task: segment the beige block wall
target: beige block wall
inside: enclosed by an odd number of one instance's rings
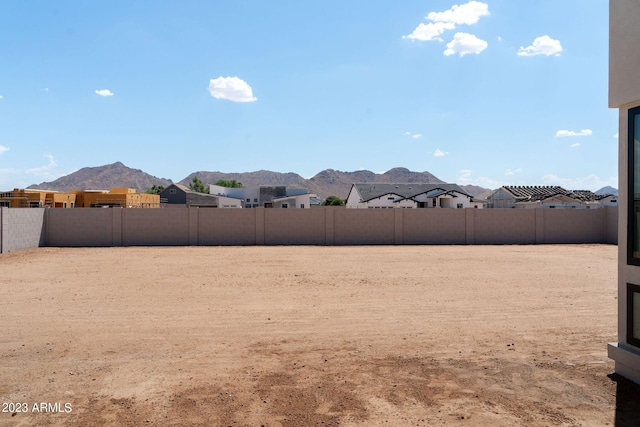
[[[165,245],[176,246],[189,245],[189,209],[180,210],[176,209],[116,209],[113,211],[120,211],[122,214],[122,246],[149,245]]]
[[[618,208],[557,210],[551,209],[373,209],[361,210],[328,207],[306,210],[264,209],[214,209],[200,208],[178,209],[45,209],[46,246],[187,245],[282,245],[299,244],[322,245],[401,244],[518,244],[551,243],[617,243]]]
[[[23,249],[35,248],[44,245],[45,239],[45,229],[44,224],[45,208],[39,208],[27,209],[17,208],[13,209],[4,207],[0,209],[0,254]]]
[[[265,231],[265,245],[326,245],[325,226],[325,209],[264,209]]]
[[[474,244],[532,244],[536,243],[536,212],[539,209],[481,209],[474,211],[474,227],[475,231]]]
[[[404,218],[403,227],[404,231],[403,244],[466,244],[465,219],[465,209],[402,209]]]
[[[113,225],[114,212],[119,209],[47,209],[45,217],[46,235],[47,246],[114,246]]]
[[[591,210],[575,209],[544,209],[544,229],[545,243],[594,243],[605,242],[606,238],[605,213],[605,209],[595,209]]]
[[[341,209],[334,212],[334,245],[341,245],[385,244],[390,245],[395,244],[394,215],[395,209]]]
[[[199,208],[190,208],[198,211],[198,233],[200,245],[252,245],[256,244],[256,210],[252,209],[221,209]]]

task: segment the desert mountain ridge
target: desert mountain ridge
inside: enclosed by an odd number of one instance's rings
[[[429,172],[415,172],[402,167],[397,167],[380,174],[365,170],[347,172],[331,169],[326,169],[307,179],[293,172],[285,173],[262,170],[252,172],[230,173],[215,171],[198,171],[190,174],[177,183],[188,185],[196,176],[206,184],[211,184],[220,179],[237,180],[247,187],[256,187],[262,185],[283,185],[295,188],[306,188],[323,199],[331,195],[346,199],[352,183],[445,183]],[[108,189],[114,187],[128,187],[143,192],[155,185],[167,186],[174,182],[170,179],[158,177],[148,174],[141,170],[128,167],[121,162],[116,162],[111,164],[95,167],[86,167],[50,182],[32,185],[27,188],[57,191],[68,191],[74,189]],[[473,185],[460,185],[464,190],[474,196],[486,197],[493,190]],[[597,192],[617,194],[617,190],[611,187],[605,187]]]
[[[236,173],[228,173],[216,171],[195,171],[177,183],[188,185],[196,175],[205,184],[213,183],[220,179],[237,180],[247,187],[254,187],[262,185],[283,185],[295,188],[305,188],[323,198],[333,195],[342,198],[347,198],[352,183],[366,183],[370,182],[391,183],[410,183],[414,182],[429,183],[441,183],[445,182],[428,172],[414,172],[402,167],[397,167],[380,174],[365,170],[346,172],[330,169],[323,170],[308,180],[293,172],[285,173],[262,170],[252,172]],[[137,169],[129,168],[121,162],[95,167],[86,167],[50,182],[45,182],[27,187],[31,189],[37,189],[59,191],[66,191],[74,189],[106,189],[114,187],[131,187],[142,193],[154,185],[166,186],[174,182],[170,179],[156,177]],[[484,188],[475,186],[460,186],[473,195],[488,191]]]

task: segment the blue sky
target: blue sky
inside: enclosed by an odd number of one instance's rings
[[[597,189],[606,185],[617,187],[617,112],[607,108],[608,2],[604,0],[469,1],[415,0],[231,1],[35,1],[5,0],[0,7],[0,191],[48,181],[87,166],[98,166],[118,161],[157,176],[179,181],[194,171],[246,172],[262,169],[312,176],[324,169],[385,171],[396,166],[431,172],[444,181],[494,188],[504,185],[562,185],[571,189]]]

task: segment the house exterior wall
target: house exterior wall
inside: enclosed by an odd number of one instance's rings
[[[395,208],[399,204],[394,202],[397,200],[403,199],[403,197],[399,195],[395,194],[388,194],[377,198],[369,200],[363,204],[368,208]]]
[[[187,206],[215,207],[219,207],[219,201],[217,197],[202,193],[186,193],[186,198],[185,196]]]
[[[509,192],[502,188],[496,190],[493,194],[489,196],[488,200],[489,204],[489,207],[494,208],[512,208],[515,202],[515,198]]]
[[[113,188],[108,191],[85,191],[79,190],[75,192],[78,202],[76,207],[83,207],[88,208],[106,206],[117,206],[125,208],[160,208],[160,195],[155,194],[137,193],[135,189],[127,188]]]
[[[5,207],[18,208],[41,207],[64,208],[74,208],[76,205],[76,194],[72,192],[63,192],[65,193],[51,191],[24,189],[15,189],[12,191],[0,193],[0,206]]]
[[[640,19],[640,6],[636,0],[610,0],[609,51],[609,108],[619,108],[624,105],[634,103],[640,99],[640,87],[637,83],[640,79],[640,51],[637,47],[640,40],[640,31],[637,26]]]
[[[551,197],[546,199],[534,202],[520,202],[513,205],[515,208],[522,209],[532,209],[536,208],[553,209],[585,209],[588,205],[572,199],[565,197]]]
[[[601,206],[618,206],[618,196],[610,196],[599,200],[598,204]]]
[[[168,205],[186,205],[187,201],[186,196],[186,192],[174,185],[168,185],[165,189],[161,191],[159,195],[162,203]]]
[[[241,199],[241,206],[247,208],[265,207],[266,204],[271,204],[270,207],[281,208],[286,204],[288,208],[310,208],[310,195],[307,190],[301,189],[293,189],[287,190],[286,186],[263,186],[256,188],[228,188],[211,184],[209,187],[211,194]],[[281,200],[277,199],[292,196]]]
[[[345,203],[346,208],[353,209],[357,209],[362,208],[366,209],[367,207],[366,203],[360,203],[361,198],[355,186],[352,186],[351,190],[349,194]]]
[[[467,196],[462,194],[457,194],[456,197],[450,195],[446,195],[438,196],[436,204],[437,207],[448,208],[469,208],[473,207],[471,203],[471,199]],[[460,204],[461,206],[457,206]]]
[[[640,266],[629,265],[627,261],[627,251],[628,247],[627,232],[629,226],[627,214],[630,201],[628,183],[629,174],[628,165],[628,117],[629,109],[640,106],[640,53],[640,25],[640,3],[636,0],[610,0],[609,7],[610,30],[609,39],[609,107],[619,108],[619,210],[618,233],[619,247],[618,262],[618,341],[608,345],[609,357],[615,360],[615,372],[640,384],[640,349],[627,342],[627,284],[640,285]]]
[[[461,208],[468,208],[473,207],[471,200],[468,196],[461,194],[457,194],[456,197],[447,194],[435,197],[427,197],[426,193],[420,194],[412,199],[406,199],[401,195],[390,193],[364,202],[360,202],[360,196],[355,189],[349,193],[346,203],[346,208],[353,209],[371,208],[375,209],[384,208],[418,208],[418,202],[425,203],[424,208],[458,208],[458,204],[462,204]]]

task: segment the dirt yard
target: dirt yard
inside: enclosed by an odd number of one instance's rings
[[[493,426],[591,426],[620,425],[640,419],[638,388],[612,375],[614,363],[607,359],[606,342],[616,341],[617,309],[617,246],[606,245],[545,245],[537,246],[211,247],[45,248],[0,255],[0,410],[0,425],[143,426],[423,426],[446,425]]]

